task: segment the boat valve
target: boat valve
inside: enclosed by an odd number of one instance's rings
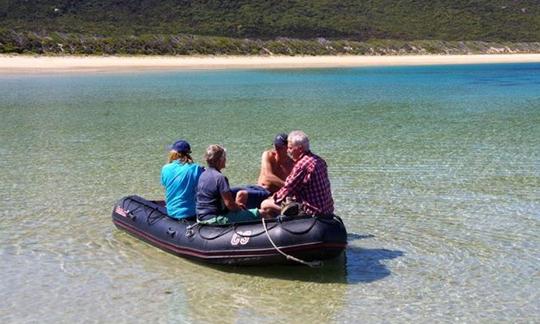
[[[168,230],[167,229],[167,233],[170,237],[171,235],[171,238],[175,238],[174,237],[176,233],[176,231],[174,231],[170,226]]]
[[[194,224],[186,227],[186,234],[185,232],[186,237],[190,238],[195,234],[193,228],[199,224],[197,223]]]

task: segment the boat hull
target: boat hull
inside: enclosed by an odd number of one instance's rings
[[[272,220],[250,222],[219,226],[197,224],[195,220],[175,220],[167,216],[165,207],[137,196],[129,196],[120,199],[113,209],[112,219],[116,227],[167,252],[178,256],[215,264],[246,265],[283,264],[295,262],[283,254],[308,262],[335,258],[343,252],[347,244],[347,233],[343,223],[339,217],[313,217],[291,218],[281,216]]]

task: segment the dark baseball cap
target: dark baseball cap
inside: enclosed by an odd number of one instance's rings
[[[288,135],[284,133],[279,133],[281,134],[276,135],[275,139],[274,137],[274,142],[273,142],[276,147],[286,147],[288,142],[287,143],[287,139]]]
[[[170,148],[170,149],[175,151],[179,153],[191,153],[191,149],[190,145],[187,141],[183,140],[179,140],[172,144]]]

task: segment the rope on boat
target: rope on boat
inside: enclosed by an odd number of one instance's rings
[[[238,223],[234,224],[234,232],[239,236],[244,237],[248,237],[250,238],[258,236],[265,233],[265,231],[263,230],[259,232],[251,234],[248,235],[243,232],[241,232],[237,231],[239,225],[242,225],[242,223]],[[269,228],[269,230],[271,230],[275,227],[278,226],[277,222],[274,226]],[[257,223],[259,222],[257,221],[256,221]]]
[[[284,226],[282,226],[282,229],[292,234],[299,235],[305,234],[306,233],[310,231],[314,226],[318,220],[318,218],[314,217],[312,217],[313,221],[309,227],[307,229],[299,231],[295,231],[288,229]]]
[[[141,203],[141,202],[134,199],[133,199],[132,196],[128,197],[122,201],[122,209],[126,210],[126,213],[134,220],[136,216],[134,212],[138,211],[139,209],[146,208],[151,210],[146,218],[146,221],[148,225],[153,225],[164,217],[163,215],[159,215],[156,217],[152,217],[152,214],[157,211],[159,211],[158,209],[151,206],[145,203]],[[130,210],[129,207],[131,207],[130,201],[132,203],[137,203],[141,204],[137,206],[134,209]],[[126,207],[126,203],[128,204],[127,209]]]
[[[278,247],[276,245],[271,238],[269,234],[265,220],[265,218],[262,218],[262,222],[267,236],[269,240],[275,249],[281,254],[286,257],[287,260],[291,260],[313,268],[321,267],[322,266],[322,262],[318,260],[312,261],[305,261],[285,253]]]

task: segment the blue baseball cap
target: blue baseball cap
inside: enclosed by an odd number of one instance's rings
[[[183,140],[178,140],[172,145],[171,145],[170,149],[175,151],[179,153],[191,153],[191,149],[190,145],[187,141]]]
[[[274,139],[274,145],[277,147],[287,147],[287,139],[288,135],[284,133],[281,133],[277,135],[276,136]]]

